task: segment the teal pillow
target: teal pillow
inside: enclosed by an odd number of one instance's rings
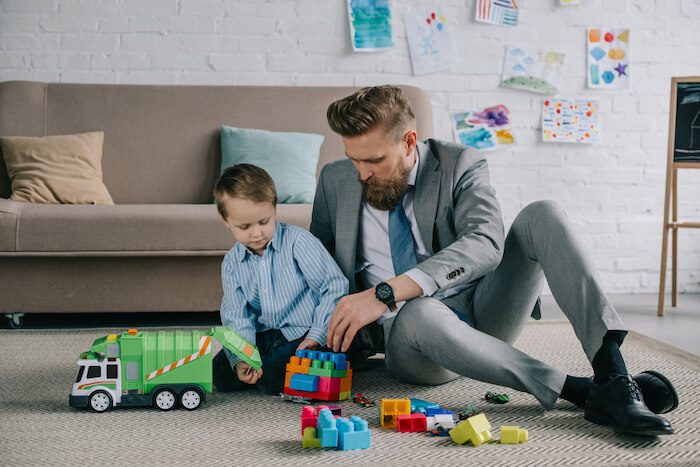
[[[227,168],[233,165],[243,163],[253,164],[266,170],[275,182],[279,203],[313,203],[316,183],[316,169],[324,137],[318,134],[287,132],[273,132],[262,130],[237,128],[221,126],[221,148],[222,152],[221,173]]]

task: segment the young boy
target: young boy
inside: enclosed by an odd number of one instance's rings
[[[277,196],[273,180],[265,170],[251,164],[240,164],[228,168],[220,177],[215,186],[214,195],[218,211],[238,243],[225,255],[222,265],[223,298],[220,311],[223,324],[229,327],[257,346],[262,358],[263,368],[256,371],[229,351],[222,350],[214,358],[213,381],[218,390],[226,392],[240,390],[254,385],[265,393],[276,394],[283,390],[286,363],[296,350],[324,346],[329,320],[339,298],[348,293],[348,282],[333,259],[318,239],[304,229],[276,221]]]

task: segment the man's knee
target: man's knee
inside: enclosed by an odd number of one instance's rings
[[[567,217],[565,212],[561,205],[557,202],[552,200],[540,200],[529,204],[520,211],[513,223],[513,228],[516,232],[520,229],[529,229],[535,227],[547,229],[560,225],[565,221]]]

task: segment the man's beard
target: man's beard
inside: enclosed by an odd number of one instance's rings
[[[365,182],[361,182],[363,185],[363,198],[372,206],[377,209],[387,211],[394,207],[402,198],[408,187],[408,179],[412,169],[401,164],[398,169],[398,173],[388,180],[382,180],[372,176]]]

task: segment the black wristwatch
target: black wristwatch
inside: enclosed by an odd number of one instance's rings
[[[392,311],[396,311],[396,305],[393,290],[391,286],[385,282],[380,282],[375,288],[375,297],[384,304]]]

